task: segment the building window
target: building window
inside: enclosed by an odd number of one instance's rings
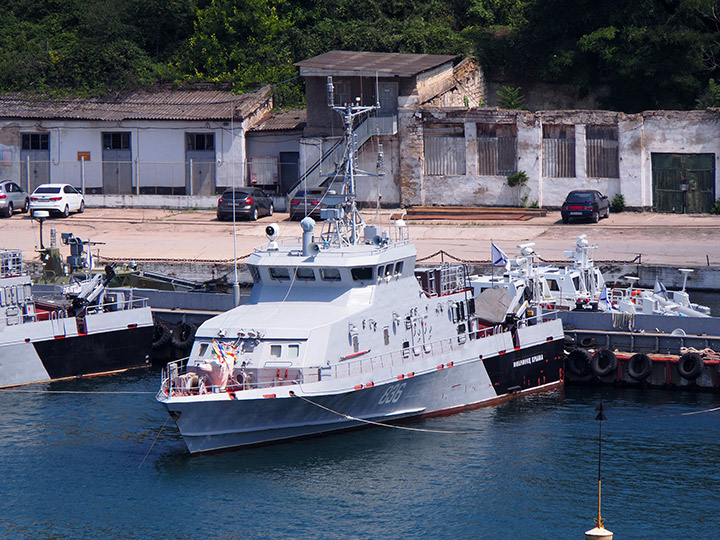
[[[109,133],[102,133],[103,145],[103,149],[108,150],[130,150],[130,132],[115,132]]]
[[[334,105],[341,106],[351,103],[352,100],[351,95],[351,86],[349,81],[333,81],[333,93]]]
[[[28,134],[22,134],[22,150],[49,150],[49,134],[43,133],[30,133]]]
[[[575,151],[574,126],[560,125],[543,125],[543,144],[542,148],[543,158],[543,176],[548,177],[575,177]]]
[[[478,175],[505,176],[517,172],[517,129],[515,125],[495,124],[478,124],[477,129],[478,153]]]
[[[424,171],[425,175],[464,175],[466,171],[464,125],[426,125],[424,131],[424,152],[425,156]]]
[[[279,177],[278,158],[271,156],[265,156],[257,157],[248,157],[248,175],[252,185],[257,185],[270,186],[277,185]]]
[[[586,168],[588,177],[611,178],[619,178],[619,155],[618,132],[617,126],[586,126]]]
[[[186,140],[187,150],[193,151],[198,150],[214,150],[214,133],[186,133]]]

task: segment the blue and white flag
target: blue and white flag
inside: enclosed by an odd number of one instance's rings
[[[662,297],[667,297],[667,291],[664,285],[657,279],[656,280],[653,292],[656,294],[660,294],[664,296]]]
[[[604,287],[599,298],[599,301],[604,303],[605,310],[607,311],[611,311],[612,309],[612,304],[608,297],[608,295],[607,286],[604,286]]]
[[[87,262],[87,266],[91,271],[94,267],[94,263],[91,249],[89,247],[88,252]]]
[[[491,257],[493,266],[507,266],[509,262],[507,255],[499,248],[495,244],[491,242]]]

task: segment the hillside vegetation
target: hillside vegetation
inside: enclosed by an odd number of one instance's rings
[[[720,92],[716,83],[720,58],[720,3],[706,0],[645,0],[627,1],[548,0],[217,0],[16,0],[5,7],[0,23],[0,90],[90,96],[152,86],[159,83],[206,82],[224,83],[237,92],[247,91],[273,82],[279,102],[285,105],[302,104],[303,86],[293,63],[333,49],[387,52],[448,54],[477,57],[488,77],[521,83],[537,81],[575,84],[583,94],[601,85],[609,89],[602,107],[629,112],[655,108],[678,109],[720,105]]]

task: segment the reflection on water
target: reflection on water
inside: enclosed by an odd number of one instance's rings
[[[1,538],[197,538],[199,534],[209,538],[405,538],[409,539],[526,538],[529,526],[537,538],[578,538],[591,526],[596,510],[597,425],[594,408],[603,399],[608,419],[603,426],[603,514],[618,539],[644,539],[659,529],[669,538],[712,538],[720,522],[716,510],[720,502],[716,465],[720,452],[717,446],[720,413],[681,415],[718,406],[716,394],[605,388],[567,388],[451,416],[426,419],[412,425],[433,429],[473,431],[468,434],[437,434],[373,428],[278,445],[190,457],[171,422],[167,425],[139,469],[167,416],[154,399],[159,374],[143,371],[125,375],[46,385],[37,388],[86,392],[75,394],[0,393],[0,426],[4,439],[0,452],[4,473],[0,477],[0,514],[7,517],[0,525]],[[134,394],[90,393],[119,391],[147,392]]]

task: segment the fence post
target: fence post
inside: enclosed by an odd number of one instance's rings
[[[140,177],[139,170],[140,172],[139,164],[139,160],[136,156],[135,161],[136,175],[135,173],[136,181],[136,195],[140,195]]]
[[[85,161],[84,156],[81,156],[81,160],[80,158],[81,164],[80,176],[81,182],[81,192],[84,198],[85,194]]]
[[[193,160],[191,157],[190,161],[189,182],[189,191],[190,191],[189,195],[193,195],[193,171],[194,169],[193,164]]]
[[[26,191],[31,194],[30,185],[30,156],[26,154]]]

